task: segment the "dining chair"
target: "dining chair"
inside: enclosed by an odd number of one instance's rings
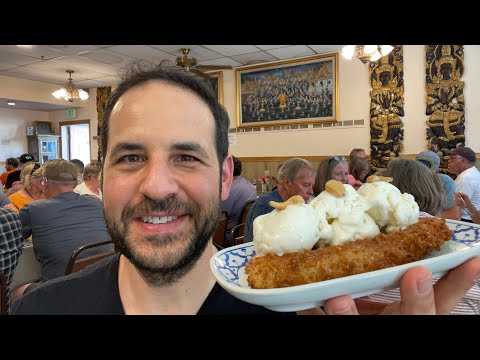
[[[251,207],[256,200],[256,199],[254,200],[250,200],[245,203],[240,214],[240,224],[246,222],[246,219],[249,211]]]
[[[245,223],[241,223],[241,224],[236,225],[231,229],[230,233],[230,237],[232,245],[238,245],[239,243],[236,239],[241,237],[242,241],[241,243],[243,243],[244,231],[245,227]]]
[[[228,214],[226,211],[222,211],[220,215],[219,222],[214,233],[212,238],[214,246],[219,250],[225,248],[225,243],[224,245],[226,228],[227,224]]]
[[[112,239],[107,241],[95,242],[84,245],[75,250],[70,258],[66,268],[65,275],[67,275],[81,270],[86,267],[99,261],[110,256],[114,255],[117,251],[108,251],[93,255],[78,259],[78,256],[86,250],[109,244],[113,244]]]

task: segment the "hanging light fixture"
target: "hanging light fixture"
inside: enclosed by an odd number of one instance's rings
[[[388,55],[394,48],[393,46],[389,45],[346,45],[342,50],[342,56],[350,61],[354,56],[365,64],[371,61],[375,61],[384,56]]]
[[[72,70],[66,70],[66,72],[70,74],[68,81],[62,88],[52,93],[52,95],[58,99],[62,98],[72,103],[75,99],[85,100],[89,98],[89,94],[85,91],[81,89],[77,89],[74,84],[71,76],[74,71]]]

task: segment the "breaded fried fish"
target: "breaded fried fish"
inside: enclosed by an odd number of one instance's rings
[[[446,224],[445,219],[433,218],[422,218],[416,223],[401,231],[396,231],[389,234],[380,234],[372,238],[367,238],[315,250],[287,253],[281,256],[269,254],[264,256],[256,256],[249,261],[245,270],[248,275],[248,282],[251,288],[279,288],[311,283],[387,268],[419,260],[426,256],[430,251],[440,248],[443,243],[451,238],[452,232]]]

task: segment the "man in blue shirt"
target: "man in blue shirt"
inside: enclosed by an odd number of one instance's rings
[[[307,204],[313,196],[313,188],[315,181],[315,171],[312,165],[306,160],[299,158],[291,158],[280,168],[279,177],[279,183],[277,189],[265,194],[258,198],[251,208],[248,214],[245,227],[245,238],[244,242],[249,242],[253,241],[253,222],[258,216],[266,214],[274,210],[269,204],[270,201],[283,202],[295,195],[301,195]]]

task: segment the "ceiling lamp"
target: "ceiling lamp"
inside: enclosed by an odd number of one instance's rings
[[[389,45],[346,45],[342,50],[342,56],[347,59],[351,60],[354,56],[365,64],[371,61],[375,61],[384,56],[388,55],[394,48],[393,46]]]
[[[72,102],[77,99],[86,100],[89,98],[89,94],[85,91],[81,89],[77,89],[73,83],[71,75],[75,71],[71,70],[66,70],[66,72],[70,74],[68,81],[62,88],[52,93],[52,95],[58,99],[62,98],[70,102]]]

